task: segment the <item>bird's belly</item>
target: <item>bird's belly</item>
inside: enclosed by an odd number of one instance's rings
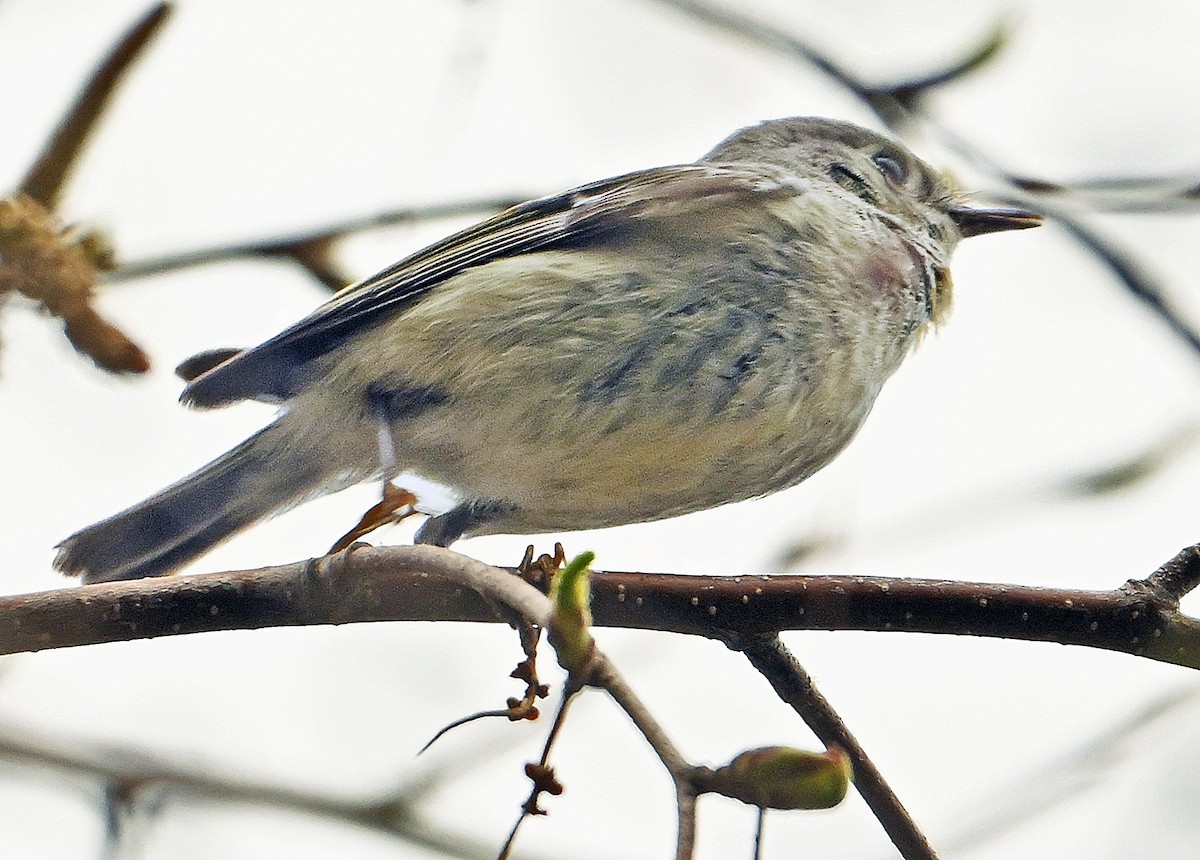
[[[476,413],[478,421],[465,420],[458,412],[453,430],[443,426],[421,436],[439,442],[415,453],[418,473],[453,487],[461,496],[506,502],[514,511],[484,531],[547,531],[603,527],[675,516],[768,494],[800,482],[830,461],[854,436],[870,408],[872,397],[841,398],[835,409],[816,396],[734,417],[704,415],[694,420],[668,420],[666,410],[644,412],[614,427],[589,420],[585,411],[572,420],[514,414],[502,404]]]

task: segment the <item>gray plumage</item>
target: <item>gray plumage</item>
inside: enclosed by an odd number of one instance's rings
[[[944,314],[950,300],[949,256],[961,235],[1031,226],[1038,220],[1027,212],[965,208],[934,171],[898,144],[864,129],[831,120],[794,118],[763,123],[732,136],[697,163],[631,173],[518,206],[431,246],[341,293],[279,336],[225,361],[187,385],[183,402],[207,408],[249,398],[283,402],[277,422],[208,466],[133,508],[75,534],[60,545],[58,569],[95,581],[165,574],[235,532],[308,498],[397,470],[411,472],[454,489],[463,504],[426,524],[417,539],[445,545],[466,533],[526,533],[600,527],[672,516],[770,493],[801,481],[831,460],[856,434],[881,388],[927,325]],[[392,443],[380,445],[381,420]]]

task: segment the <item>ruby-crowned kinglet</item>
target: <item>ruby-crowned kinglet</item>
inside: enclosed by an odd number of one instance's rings
[[[969,208],[930,167],[892,140],[847,123],[813,117],[773,120],[735,133],[698,162],[630,173],[517,206],[416,253],[339,294],[288,330],[196,377],[182,393],[184,403],[206,408],[252,398],[284,404],[277,421],[199,471],[141,503],[64,540],[55,566],[90,582],[165,574],[247,526],[308,499],[370,479],[410,473],[448,488],[457,503],[424,523],[416,540],[445,546],[471,533],[529,533],[603,527],[674,516],[771,493],[804,480],[840,453],[863,423],[878,393],[925,328],[943,317],[950,303],[949,257],[962,236],[1036,226],[1040,217],[1022,210]]]

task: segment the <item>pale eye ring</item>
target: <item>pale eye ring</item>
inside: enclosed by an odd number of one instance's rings
[[[906,164],[900,159],[886,153],[879,153],[872,158],[873,162],[886,179],[896,185],[902,185],[907,181],[908,173]]]

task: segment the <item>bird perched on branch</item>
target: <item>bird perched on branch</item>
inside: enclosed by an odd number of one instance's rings
[[[280,334],[194,378],[181,397],[190,406],[215,407],[250,398],[283,404],[275,422],[197,472],[133,507],[65,539],[55,566],[88,582],[164,575],[251,524],[314,497],[369,480],[412,474],[447,488],[456,502],[425,522],[416,540],[445,546],[467,534],[543,532],[612,526],[679,515],[778,491],[806,479],[844,449],[862,424],[882,386],[928,326],[944,318],[951,299],[950,254],[963,236],[1036,226],[1041,218],[1024,210],[969,207],[934,170],[898,143],[849,123],[817,118],[786,118],[739,130],[697,162],[635,172],[525,203],[436,243],[344,291]]]

